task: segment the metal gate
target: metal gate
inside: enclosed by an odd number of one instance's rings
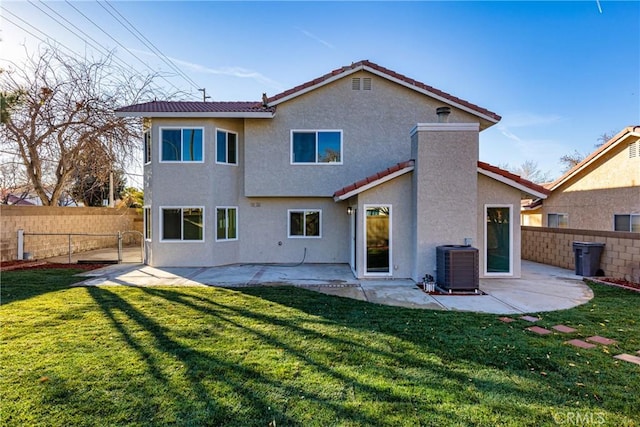
[[[144,241],[142,233],[138,231],[127,231],[108,234],[88,233],[30,233],[23,230],[18,230],[18,260],[31,259],[45,259],[51,262],[66,263],[81,262],[112,263],[121,263],[126,262],[139,263],[144,261]]]

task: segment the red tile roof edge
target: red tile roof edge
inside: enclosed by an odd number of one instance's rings
[[[154,113],[163,112],[173,113],[196,112],[271,112],[275,111],[275,107],[264,107],[262,103],[257,101],[212,101],[208,102],[196,101],[156,101],[158,100],[121,107],[115,110],[117,112],[150,112]]]
[[[540,185],[533,182],[520,177],[520,176],[507,171],[498,167],[492,165],[486,162],[478,161],[478,167],[489,172],[495,173],[520,184],[530,189],[543,194],[548,195],[551,193],[550,190]]]
[[[342,188],[337,191],[333,194],[333,197],[339,197],[352,191],[353,191],[380,180],[392,174],[400,171],[404,169],[409,168],[414,166],[414,160],[408,160],[403,162],[398,163],[384,170],[371,175],[367,177]]]
[[[428,85],[386,68],[367,60],[362,60],[334,70],[322,76],[270,97],[266,100],[271,103],[291,95],[318,84],[338,75],[359,67],[368,67],[413,86],[425,90],[450,101],[464,106],[481,114],[488,116],[497,121],[501,120],[501,116],[491,111],[470,102],[457,97]]]

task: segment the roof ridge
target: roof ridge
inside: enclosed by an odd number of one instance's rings
[[[550,190],[539,184],[533,182],[518,175],[506,170],[483,161],[478,160],[478,167],[487,171],[496,173],[506,178],[510,179],[523,185],[531,189],[544,194],[550,194]]]
[[[405,83],[427,91],[444,98],[450,101],[464,106],[481,114],[488,116],[497,121],[501,120],[501,116],[485,108],[450,94],[434,87],[382,66],[369,60],[361,60],[356,62],[352,62],[350,65],[337,68],[321,76],[303,83],[267,98],[269,104],[321,83],[331,78],[360,67],[368,67],[388,76],[404,82]]]
[[[640,125],[631,125],[624,128],[619,132],[588,155],[581,161],[575,165],[550,184],[549,188],[554,189],[559,186],[571,176],[582,168],[588,163],[595,159],[603,152],[624,138],[621,138],[628,133],[636,132],[637,129],[640,133]]]

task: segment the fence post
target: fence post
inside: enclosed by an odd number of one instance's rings
[[[118,264],[122,263],[122,235],[121,231],[118,231]]]
[[[72,239],[71,234],[68,234],[68,248],[69,246],[68,255],[68,263],[71,264],[72,262]]]
[[[22,229],[18,229],[17,232],[17,259],[19,260],[23,260],[24,258],[24,230]]]

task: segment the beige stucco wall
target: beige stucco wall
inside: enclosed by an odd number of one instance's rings
[[[39,259],[68,254],[69,244],[68,236],[55,236],[29,235],[33,233],[66,233],[109,234],[113,236],[120,232],[135,231],[123,235],[123,244],[139,244],[142,225],[140,214],[135,209],[124,209],[81,207],[10,206],[9,206],[0,205],[0,231],[1,261],[17,260],[17,234],[18,228],[24,230],[24,251],[31,253],[35,259]],[[117,237],[72,236],[72,251],[76,253],[102,248],[117,248]]]
[[[436,108],[445,104],[372,74],[363,71],[328,84],[319,89],[278,105],[275,117],[270,120],[247,119],[245,129],[247,149],[246,154],[245,195],[250,197],[263,196],[321,196],[330,197],[337,189],[382,170],[396,163],[409,160],[411,155],[409,133],[416,123],[437,121]],[[290,165],[291,129],[322,129],[343,130],[343,164]],[[372,77],[372,91],[352,90],[351,79],[357,77]],[[477,118],[466,112],[452,108],[449,122],[478,122]]]
[[[411,227],[412,219],[412,194],[411,190],[412,180],[411,172],[362,193],[357,198],[357,224],[358,228],[357,237],[358,241],[357,262],[357,278],[366,277],[365,266],[366,246],[365,205],[371,206],[382,205],[391,205],[391,278],[411,278],[413,270],[412,244],[414,236],[414,231]]]
[[[145,206],[151,206],[152,224],[153,231],[151,240],[146,242],[147,263],[156,266],[200,266],[221,265],[238,262],[239,241],[215,242],[216,206],[239,206],[242,189],[242,176],[244,168],[244,121],[240,119],[189,119],[155,118],[152,123],[152,163],[145,166],[144,175]],[[164,163],[160,162],[159,130],[164,127],[204,127],[204,162]],[[160,242],[160,212],[163,207],[204,207],[204,242]],[[215,158],[216,152],[215,137],[217,128],[238,133],[238,165],[217,164]]]
[[[458,124],[454,123],[431,124],[419,125],[412,137],[412,152],[415,163],[413,175],[413,222],[415,234],[413,279],[417,281],[427,273],[435,276],[436,264],[436,247],[440,245],[454,244],[463,245],[466,239],[475,239],[477,235],[477,205],[478,195],[477,172],[479,130],[477,123]]]
[[[478,174],[478,188],[477,243],[473,243],[479,250],[480,277],[492,277],[492,275],[486,273],[485,257],[486,205],[493,205],[506,206],[510,207],[512,215],[512,244],[513,268],[510,277],[517,278],[521,277],[521,265],[520,261],[521,253],[520,215],[519,214],[521,195],[520,191],[512,187],[506,185],[482,174]],[[502,273],[499,277],[506,277]]]
[[[542,218],[541,209],[534,211],[521,211],[521,224],[524,226],[542,226]]]
[[[552,213],[568,214],[568,227],[576,229],[606,230],[613,231],[614,227],[614,214],[640,214],[640,157],[629,158],[628,151],[628,144],[622,142],[615,150],[605,155],[594,164],[587,168],[587,172],[583,172],[552,192],[550,196],[543,202],[542,215],[542,225],[547,226],[547,214]]]

